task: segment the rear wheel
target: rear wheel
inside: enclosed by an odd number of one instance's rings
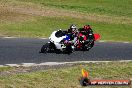
[[[88,41],[90,42],[86,42],[82,44],[82,50],[85,51],[89,51],[94,45],[94,41]]]
[[[89,49],[91,49],[94,45],[94,41],[89,45]]]

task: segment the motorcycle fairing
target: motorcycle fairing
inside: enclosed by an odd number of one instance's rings
[[[100,34],[94,34],[94,39],[95,41],[99,39],[100,39]]]

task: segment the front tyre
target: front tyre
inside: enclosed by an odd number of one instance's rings
[[[50,50],[49,47],[49,43],[46,43],[46,44],[42,46],[40,53],[46,53]]]

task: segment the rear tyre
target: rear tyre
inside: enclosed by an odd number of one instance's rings
[[[88,42],[84,42],[86,43],[82,44],[82,51],[89,51],[94,45],[94,41],[90,41]]]
[[[91,49],[94,45],[94,41],[89,45],[89,49]]]

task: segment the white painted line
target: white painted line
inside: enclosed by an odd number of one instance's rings
[[[103,63],[116,62],[132,62],[132,60],[122,60],[118,61],[81,61],[67,62],[46,62],[38,64],[35,65],[50,65],[48,66],[54,65],[58,65],[67,64],[71,64],[84,63]]]
[[[60,65],[65,63],[61,62],[63,63],[55,62],[44,62],[46,63],[41,63],[37,65],[51,65],[49,66],[54,65]]]
[[[4,65],[0,65],[0,67],[6,67]]]
[[[2,37],[5,38],[10,38],[8,39],[13,38],[18,38],[16,37]]]
[[[114,61],[75,61],[73,62],[63,62],[63,64],[71,64],[84,63],[103,63],[106,62],[104,63],[112,62]]]
[[[118,62],[132,62],[132,60],[121,60]]]
[[[41,39],[49,39],[47,38],[38,38]]]
[[[104,62],[108,63],[106,62],[132,62],[132,60],[118,60],[116,61],[74,61],[77,63],[88,63],[92,62],[93,63],[100,62],[100,63]]]
[[[0,67],[4,67],[8,66],[12,67],[16,66],[17,67],[21,66],[25,67],[36,66],[46,66],[44,65],[49,66],[61,65],[70,64],[77,64],[86,63],[84,64],[89,63],[103,63],[116,62],[132,62],[132,60],[119,60],[117,61],[81,61],[67,62],[46,62],[37,64],[35,63],[22,63],[21,65],[19,64],[10,64],[0,65]]]
[[[107,40],[100,40],[97,42],[106,42],[119,43],[130,43],[132,42],[123,41],[125,42],[121,41],[117,41]]]
[[[124,42],[122,43],[126,43],[126,44],[130,42]]]
[[[5,64],[5,66],[15,67],[13,66],[18,67],[21,65],[15,64]]]
[[[21,67],[22,66],[26,67],[38,65],[35,63],[22,63]]]
[[[96,63],[100,62],[100,63],[104,62],[108,63],[109,62],[113,62],[111,61],[77,61],[74,63]]]
[[[105,42],[107,41],[101,40],[98,42]]]

